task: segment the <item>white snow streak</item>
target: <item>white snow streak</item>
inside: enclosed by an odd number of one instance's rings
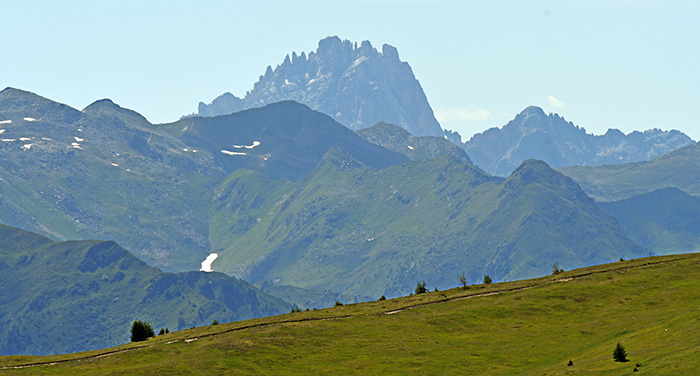
[[[13,142],[17,140],[15,139],[3,139],[0,141],[7,142]]]
[[[235,148],[241,149],[240,148],[252,149],[257,146],[261,144],[260,143],[259,141],[253,141],[253,144],[251,145],[233,145],[234,149]]]
[[[115,163],[109,163],[113,166],[118,167],[119,165]]]
[[[234,156],[237,155],[241,155],[245,156],[246,154],[247,153],[236,152],[225,150],[221,150],[221,152],[225,154]]]
[[[23,119],[28,122],[33,122],[37,120],[34,118],[28,117],[27,117],[23,118]]]
[[[413,150],[415,149],[411,146],[409,144],[408,147],[407,145],[408,149]]]
[[[22,137],[18,139],[21,141],[28,141],[32,139],[33,138],[27,137]]]
[[[213,262],[217,259],[218,255],[217,253],[212,253],[207,256],[207,258],[202,262],[201,263],[201,267],[200,271],[208,272],[212,272],[213,271],[211,266]]]
[[[79,142],[83,142],[84,140],[83,138],[75,137],[74,136],[75,141]]]
[[[28,150],[34,145],[32,144],[26,144],[22,146],[24,149]]]
[[[0,124],[11,124],[12,122],[12,120],[2,120],[4,121],[0,121]]]

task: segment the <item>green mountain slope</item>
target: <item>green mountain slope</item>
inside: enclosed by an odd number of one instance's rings
[[[325,115],[293,102],[280,103],[231,115],[205,119],[190,118],[172,124],[156,126],[134,111],[122,108],[109,100],[100,100],[79,111],[25,91],[9,88],[0,92],[0,118],[13,121],[3,125],[0,146],[0,222],[43,234],[59,240],[74,239],[114,239],[151,264],[170,271],[197,270],[201,261],[211,252],[209,214],[214,186],[230,173],[243,167],[259,171],[267,176],[296,180],[312,171],[329,147],[339,145],[352,150],[354,155],[368,165],[380,168],[406,161],[405,157],[366,141]],[[25,121],[23,117],[31,117],[36,121]],[[240,154],[223,154],[222,150]]]
[[[389,300],[358,304],[175,332],[146,342],[86,353],[44,357],[0,357],[0,368],[8,374],[27,375],[43,374],[62,375],[221,375],[281,374],[288,375],[331,374],[369,375],[444,374],[493,375],[570,375],[574,374],[617,375],[643,374],[656,375],[694,375],[700,367],[699,325],[700,311],[690,303],[700,300],[700,254],[691,254],[633,260],[566,272],[533,280],[473,286]],[[614,362],[612,352],[618,342],[626,348],[629,362]]]
[[[410,162],[381,170],[364,166],[341,149],[331,149],[313,173],[297,183],[271,181],[254,172],[236,172],[220,188],[215,207],[221,209],[212,223],[212,242],[220,258],[216,261],[219,269],[254,282],[266,281],[312,289],[330,289],[352,295],[391,296],[409,293],[418,281],[427,280],[431,287],[448,287],[458,273],[465,272],[471,281],[479,280],[486,272],[500,281],[547,274],[556,261],[564,267],[572,267],[649,254],[622,234],[614,218],[601,210],[572,181],[540,162],[528,160],[507,180],[490,177],[463,159],[450,155],[431,160]]]
[[[607,165],[595,167],[570,167],[558,169],[559,171],[575,180],[593,198],[597,201],[616,201],[667,187],[675,187],[693,196],[700,197],[700,142],[679,149],[648,162],[641,162],[616,165]]]
[[[623,200],[605,203],[599,203],[599,206],[617,218],[623,231],[629,237],[638,243],[659,254],[678,253],[700,251],[700,198],[691,196],[676,188],[665,188]]]
[[[48,354],[89,350],[128,342],[131,320],[138,319],[152,322],[156,328],[165,327],[178,329],[211,323],[215,319],[224,322],[276,314],[289,310],[289,304],[265,294],[243,281],[218,273],[193,272],[178,274],[166,273],[147,265],[113,242],[92,240],[55,242],[42,236],[0,224],[0,354]]]

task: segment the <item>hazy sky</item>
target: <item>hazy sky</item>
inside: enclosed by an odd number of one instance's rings
[[[280,65],[286,54],[314,51],[319,40],[330,35],[359,42],[369,40],[376,48],[385,43],[397,46],[401,59],[411,65],[443,127],[458,130],[466,139],[476,132],[503,125],[530,104],[558,114],[597,135],[612,127],[627,132],[655,128],[682,130],[696,140],[700,139],[700,0],[460,1],[383,0],[267,1],[22,1],[0,0],[0,85],[25,89],[80,109],[100,98],[110,98],[122,106],[138,111],[154,123],[177,120],[183,114],[195,112],[199,101],[208,102],[227,91],[242,97],[269,65]]]

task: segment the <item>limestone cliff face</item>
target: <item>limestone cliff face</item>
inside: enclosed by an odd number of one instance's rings
[[[591,166],[606,164],[615,164],[650,160],[689,144],[694,141],[678,130],[665,131],[656,128],[642,132],[636,131],[626,135],[617,129],[610,129],[603,135],[588,134],[585,129],[577,126],[556,114],[545,114],[541,108],[532,106],[524,110],[502,128],[492,128],[476,135],[462,145],[477,166],[494,175],[507,176],[526,159],[538,159],[546,162],[554,168],[578,165]]]
[[[292,100],[305,104],[315,110],[326,113],[342,124],[353,130],[369,127],[381,121],[398,125],[417,136],[442,136],[443,132],[434,115],[420,84],[416,79],[408,63],[401,61],[396,48],[385,44],[380,52],[366,40],[359,45],[346,40],[342,41],[337,37],[328,37],[320,41],[315,52],[288,55],[282,63],[273,70],[270,66],[242,100],[227,92],[213,100],[211,104],[199,103],[198,112],[199,116],[214,116],[236,112],[248,108],[259,107],[284,100]]]

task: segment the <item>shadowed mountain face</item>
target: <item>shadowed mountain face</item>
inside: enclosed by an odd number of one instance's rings
[[[691,196],[676,188],[664,188],[619,201],[600,203],[599,206],[617,218],[623,231],[633,240],[659,254],[696,252],[700,250],[700,198]]]
[[[340,123],[353,130],[369,127],[381,121],[397,124],[417,136],[427,135],[442,136],[442,131],[425,96],[408,63],[400,61],[396,48],[385,44],[380,53],[367,40],[359,46],[346,40],[342,41],[337,37],[330,37],[320,40],[317,51],[306,54],[287,56],[282,64],[273,69],[269,66],[265,73],[242,100],[227,92],[208,104],[200,103],[198,111],[199,116],[213,116],[227,114],[284,100],[293,100],[307,105],[313,109],[328,114]]]
[[[700,197],[700,142],[679,149],[647,162],[641,162],[591,167],[577,166],[558,169],[564,174],[575,180],[594,200],[603,202],[623,200],[638,195],[669,187],[675,187],[692,196]]]
[[[131,322],[135,319],[151,322],[155,328],[165,327],[174,330],[211,324],[214,319],[225,322],[277,314],[287,311],[291,305],[264,293],[245,282],[219,273],[192,272],[179,274],[166,273],[147,265],[113,242],[88,240],[80,241],[54,242],[42,236],[0,224],[0,338],[0,354],[53,354],[98,349],[128,342]]]
[[[588,166],[623,163],[650,160],[692,143],[692,139],[677,130],[667,131],[656,129],[639,132],[635,131],[627,135],[613,128],[601,136],[593,135],[556,114],[546,115],[541,108],[532,106],[527,108],[502,128],[492,128],[474,136],[463,145],[475,164],[491,174],[499,176],[507,176],[524,160],[533,158],[545,161],[554,168],[579,165]]]
[[[291,101],[285,101],[268,105],[261,109],[252,109],[225,116],[187,118],[173,124],[159,126],[200,152],[208,152],[214,156],[214,163],[223,170],[224,174],[228,174],[240,168],[246,168],[263,172],[267,177],[297,180],[311,172],[330,147],[339,146],[349,151],[353,156],[366,165],[379,169],[404,162],[407,158],[402,155],[366,141],[325,114],[311,110],[304,105]]]

